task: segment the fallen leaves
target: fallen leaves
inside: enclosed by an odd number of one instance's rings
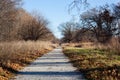
[[[94,50],[90,49],[92,50],[82,49],[77,49],[73,48],[71,49],[67,48],[69,49],[64,49],[64,51],[62,51],[66,54],[65,55],[69,57],[74,66],[78,68],[78,71],[79,69],[82,73],[83,71],[83,73],[88,80],[120,80],[120,60],[118,60],[119,54],[117,57],[116,54],[109,55],[109,53],[105,51],[102,50],[102,53],[101,50]]]

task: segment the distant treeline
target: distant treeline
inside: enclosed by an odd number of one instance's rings
[[[106,43],[110,41],[113,38],[117,38],[120,43],[120,3],[118,3],[116,4],[108,5],[108,4],[94,8],[88,10],[80,15],[80,20],[79,22],[69,21],[71,22],[62,23],[59,27],[62,32],[63,35],[62,42],[78,42],[83,41],[83,42],[87,41],[94,42]]]

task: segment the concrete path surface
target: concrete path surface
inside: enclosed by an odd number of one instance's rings
[[[62,49],[60,48],[56,48],[58,49],[55,49],[49,53],[44,55],[43,56],[39,58],[28,66],[23,69],[24,70],[19,71],[18,75],[13,79],[10,80],[85,80],[81,74],[80,72],[76,71],[76,68],[72,66],[72,64],[70,63],[68,58],[62,53]]]

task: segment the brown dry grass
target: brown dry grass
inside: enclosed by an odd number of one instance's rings
[[[110,51],[116,54],[120,55],[120,43],[118,39],[119,38],[113,38],[110,40],[111,41],[105,44],[102,44],[98,43],[94,44],[95,48],[100,49],[102,49]]]
[[[45,53],[51,50],[57,46],[56,44],[52,44],[51,42],[37,41],[38,42],[26,41],[28,42],[22,41],[14,41],[12,42],[4,42],[0,43],[0,80],[6,80],[10,78],[13,74],[14,73],[16,73],[20,68],[21,70],[23,66],[25,66],[34,60],[38,57],[42,56]]]
[[[65,47],[70,47],[83,48],[90,49],[91,48],[95,48],[95,47],[94,43],[90,42],[83,42],[79,43],[68,43],[62,44],[63,49]]]
[[[96,42],[88,42],[74,43],[67,43],[62,45],[64,49],[64,47],[70,47],[68,48],[73,47],[79,48],[92,49],[99,49],[111,51],[115,53],[120,55],[120,43],[118,39],[119,38],[113,38],[107,43],[103,44]]]
[[[64,51],[65,55],[69,57],[74,66],[78,68],[78,70],[80,70],[88,80],[120,80],[120,55],[112,54],[105,50],[95,49],[88,49],[78,48],[72,47],[74,48],[64,48]]]
[[[87,79],[90,80],[120,80],[120,43],[118,39],[116,38],[112,38],[109,42],[105,44],[97,43],[85,42],[87,43],[79,43],[65,44],[63,45],[64,51],[64,52],[70,59],[74,66],[78,68],[78,70],[82,71]]]

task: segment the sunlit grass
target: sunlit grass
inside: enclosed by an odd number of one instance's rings
[[[113,80],[111,79],[115,80],[119,80],[120,76],[120,55],[115,54],[113,50],[113,52],[105,49],[93,49],[77,48],[73,47],[71,48],[64,48],[64,51],[65,55],[69,57],[74,66],[78,68],[78,70],[82,71],[87,79],[90,80]]]

